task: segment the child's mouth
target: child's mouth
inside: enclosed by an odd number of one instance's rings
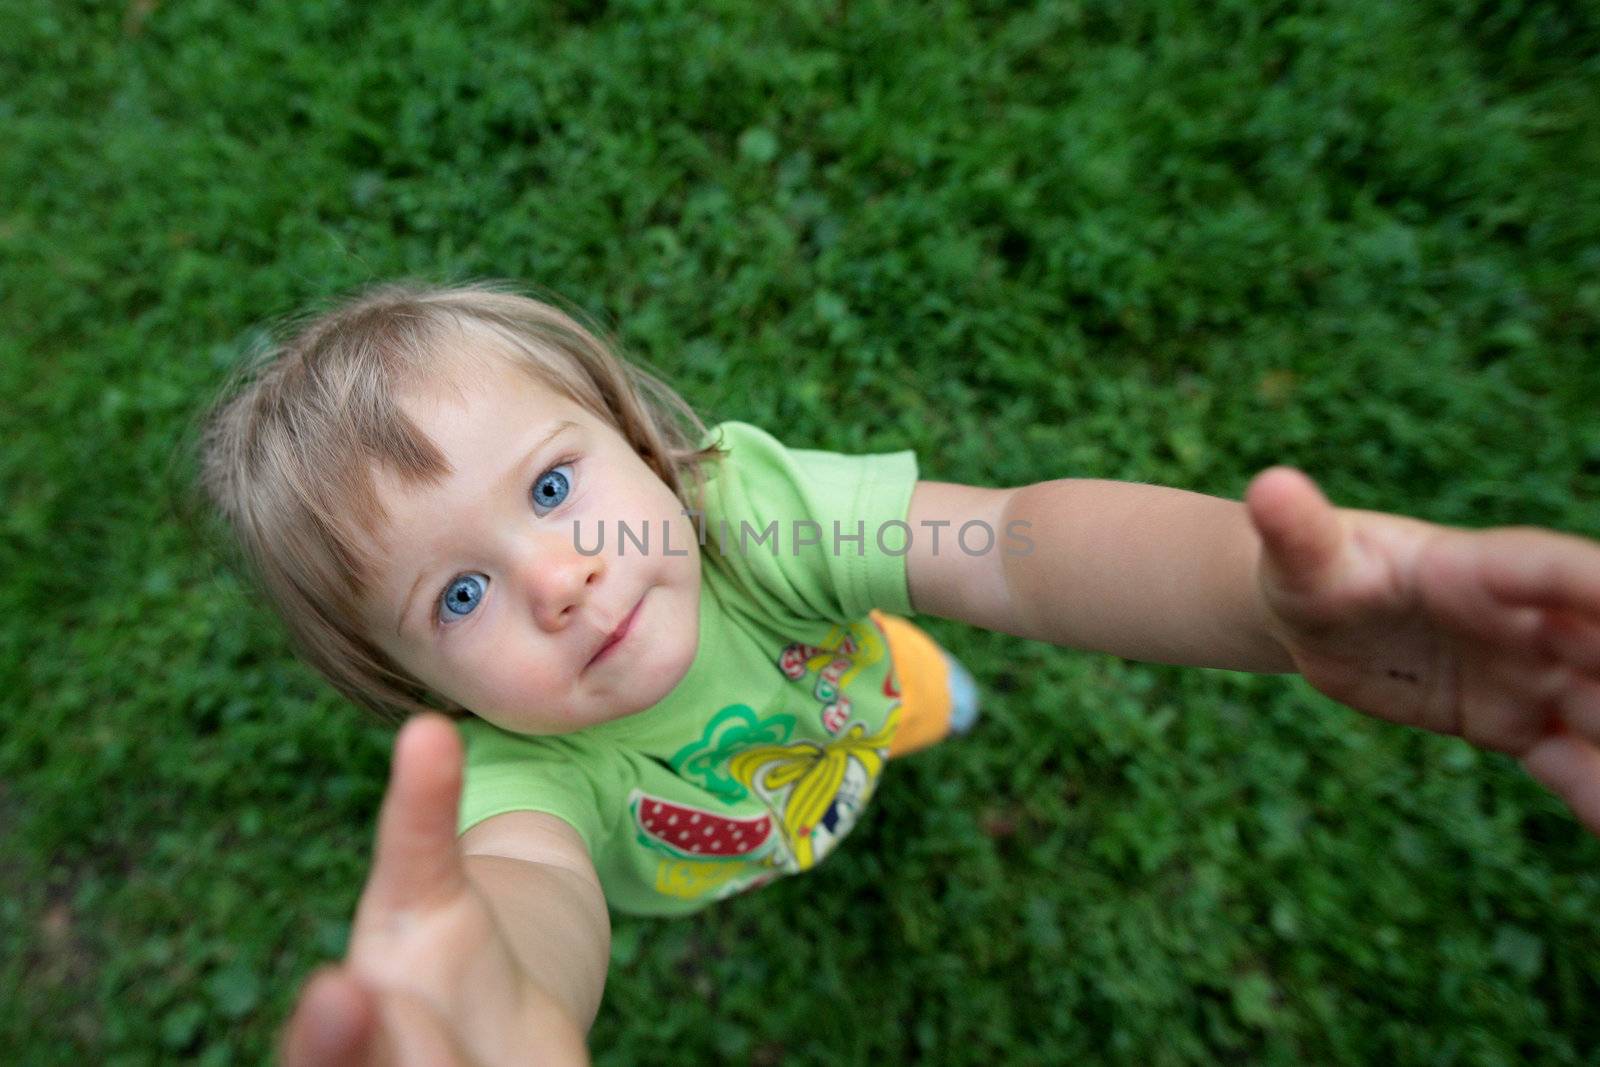
[[[622,622],[586,665],[585,671],[605,658],[621,644],[630,632],[631,628],[643,602],[642,596]]]

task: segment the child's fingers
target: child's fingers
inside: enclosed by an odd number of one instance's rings
[[[1545,552],[1548,531],[1503,528],[1484,531],[1449,530],[1429,542],[1418,559],[1417,575],[1420,594],[1439,617],[1488,644],[1561,660],[1600,678],[1600,600],[1584,612],[1563,603],[1586,597],[1581,575]],[[1600,546],[1593,546],[1600,559]]]
[[[1570,676],[1558,700],[1558,707],[1562,720],[1569,729],[1595,743],[1600,744],[1600,683],[1578,673]]]
[[[1293,467],[1277,466],[1257,474],[1247,488],[1244,501],[1252,522],[1263,541],[1263,565],[1283,589],[1293,592],[1310,592],[1320,587],[1339,561],[1346,534],[1335,510],[1311,478]]]
[[[1532,527],[1509,527],[1483,531],[1474,541],[1483,582],[1494,596],[1510,604],[1567,610],[1600,620],[1600,542],[1569,534]]]
[[[425,1000],[393,990],[382,993],[378,1008],[383,1024],[376,1036],[373,1063],[382,1067],[478,1067],[477,1062],[465,1054],[455,1036]],[[508,1050],[507,1062],[531,1062],[515,1050]],[[366,1067],[366,1061],[358,1061],[362,1067]]]
[[[403,726],[396,739],[390,780],[380,812],[373,866],[361,906],[381,911],[420,906],[452,896],[466,888],[465,876],[456,846],[456,824],[462,776],[462,748],[454,727],[444,716],[430,714],[414,717]]]
[[[347,969],[329,965],[318,970],[308,982],[284,1033],[281,1050],[281,1067],[473,1067],[443,1023],[425,1001],[391,990],[371,992]]]
[[[1593,834],[1600,836],[1600,748],[1590,741],[1571,733],[1564,732],[1549,736],[1535,745],[1522,758],[1523,765],[1533,777],[1563,800],[1582,824]]]
[[[1540,627],[1536,634],[1539,652],[1548,657],[1568,664],[1577,671],[1600,681],[1600,624],[1569,612],[1556,610],[1543,613]]]
[[[1485,533],[1447,529],[1427,543],[1418,557],[1415,574],[1417,590],[1434,618],[1490,647],[1532,655],[1538,652],[1543,613],[1536,608],[1514,606],[1493,596],[1483,581],[1481,543]]]
[[[367,1051],[377,1017],[371,995],[349,971],[330,965],[318,969],[307,982],[288,1023],[284,1027],[281,1043],[281,1067],[352,1067],[368,1062]]]

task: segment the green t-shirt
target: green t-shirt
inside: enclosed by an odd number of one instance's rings
[[[899,693],[884,634],[867,612],[911,613],[905,558],[909,504],[918,473],[914,452],[850,455],[785,447],[761,429],[739,421],[715,426],[729,455],[708,465],[697,656],[685,676],[661,702],[634,715],[555,737],[512,734],[473,718],[459,723],[467,754],[458,831],[512,809],[548,812],[572,824],[587,845],[611,908],[630,914],[674,916],[817,863],[849,832],[877,785],[898,717]]]

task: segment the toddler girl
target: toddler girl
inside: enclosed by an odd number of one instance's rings
[[[855,456],[791,447],[751,424],[725,422],[709,430],[661,380],[623,361],[567,314],[506,287],[389,284],[300,322],[213,412],[205,436],[204,483],[306,659],[355,704],[404,725],[346,964],[314,976],[285,1035],[286,1062],[582,1062],[609,961],[608,907],[632,914],[677,915],[817,864],[852,829],[889,760],[971,727],[978,705],[971,675],[905,616],[923,612],[1029,638],[1156,662],[1302,674],[1321,691],[1366,712],[1512,753],[1595,830],[1600,822],[1600,545],[1529,527],[1476,532],[1330,505],[1300,471],[1275,467],[1252,480],[1244,504],[1156,486],[1071,478],[1004,490],[920,480],[912,452]]]

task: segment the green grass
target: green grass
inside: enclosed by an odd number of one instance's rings
[[[570,296],[713,419],[748,419],[795,445],[862,451],[916,448],[924,477],[1000,485],[1073,475],[1163,483],[1234,498],[1265,465],[1292,462],[1316,476],[1335,502],[1474,527],[1530,522],[1600,537],[1600,11],[1555,0],[1393,3],[735,3],[235,4],[201,0],[106,5],[2,1],[0,127],[0,693],[0,1046],[25,1063],[261,1062],[307,971],[344,948],[387,767],[389,741],[292,660],[278,628],[184,516],[193,419],[265,318],[376,278],[513,276]],[[1417,1064],[1585,1063],[1600,1057],[1600,846],[1506,759],[1362,718],[1294,680],[1132,663],[930,621],[991,694],[976,736],[895,765],[853,839],[819,869],[677,923],[618,919],[610,986],[592,1041],[598,1063],[1375,1062]]]

